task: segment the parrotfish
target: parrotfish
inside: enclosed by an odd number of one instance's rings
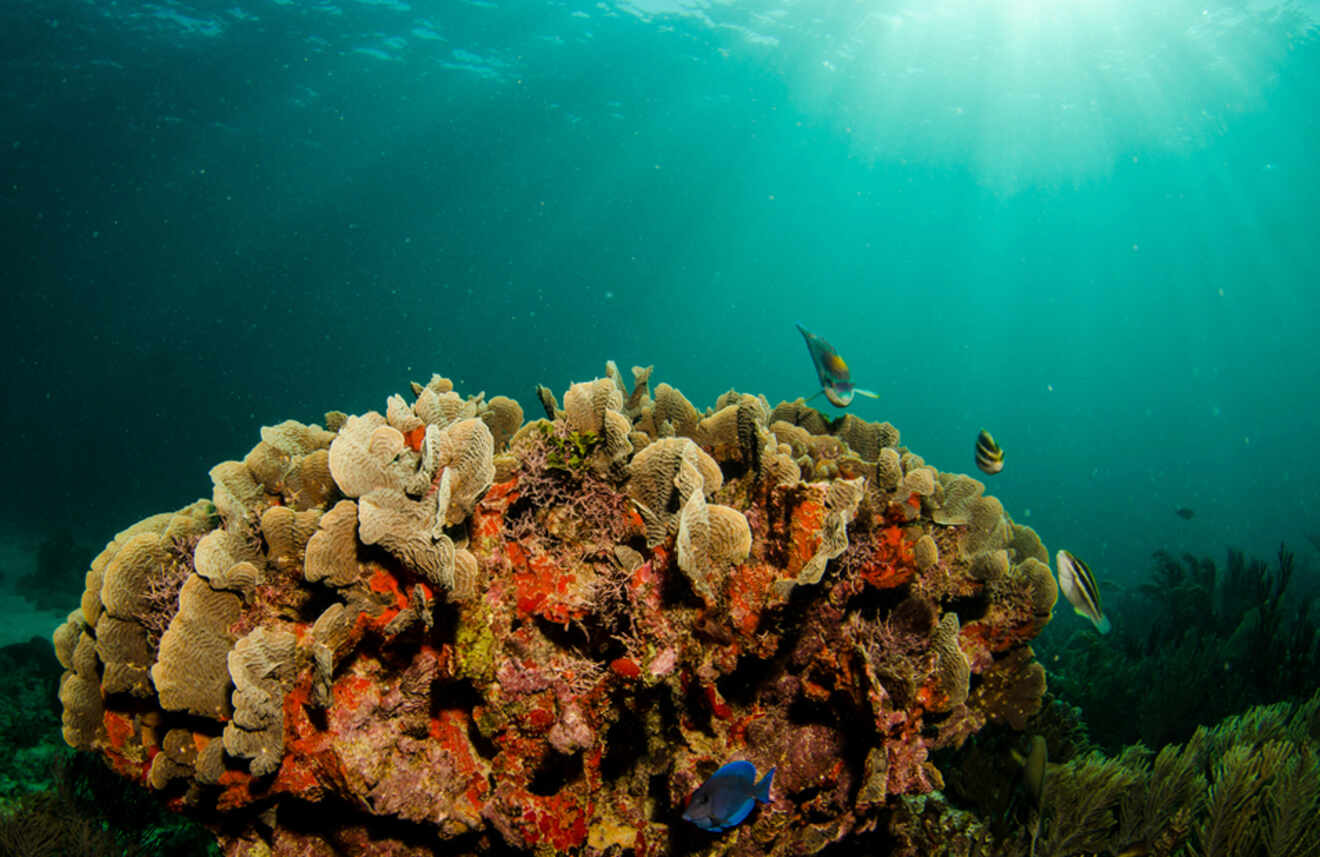
[[[755,765],[746,761],[735,761],[722,766],[694,792],[682,817],[704,830],[721,833],[741,823],[750,813],[757,802],[766,803],[770,801],[769,791],[775,769],[773,767],[757,782]]]
[[[824,395],[836,407],[846,407],[856,394],[879,399],[878,394],[868,390],[857,388],[851,383],[849,367],[833,346],[824,339],[808,331],[800,324],[795,325],[804,338],[817,373]]]
[[[978,436],[975,447],[975,459],[978,467],[988,475],[998,474],[1004,467],[1004,454],[1002,450],[988,431],[981,429]]]
[[[1086,564],[1066,550],[1059,550],[1056,556],[1059,587],[1077,613],[1091,620],[1100,634],[1107,634],[1111,628],[1111,623],[1104,614],[1099,591],[1092,573]]]

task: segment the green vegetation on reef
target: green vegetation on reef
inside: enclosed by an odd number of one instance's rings
[[[540,429],[547,447],[545,465],[547,469],[578,471],[588,464],[591,455],[600,444],[601,438],[597,433],[589,431],[555,431],[554,426],[548,422],[541,424]]]
[[[34,638],[28,642],[0,648],[0,671],[8,678],[0,689],[0,739],[7,752],[0,755],[0,857],[136,857],[142,855],[168,855],[180,857],[207,857],[220,854],[211,834],[192,820],[169,811],[143,787],[128,783],[110,770],[100,758],[70,749],[61,737],[60,705],[52,676],[60,669],[47,640]]]
[[[1209,727],[1200,726],[1186,743],[1169,745],[1156,753],[1137,743],[1111,757],[1095,750],[1050,766],[1046,774],[1039,832],[1033,845],[1034,812],[1014,814],[1014,804],[1003,810],[976,804],[977,823],[968,824],[965,814],[936,798],[919,802],[904,797],[891,816],[890,831],[898,844],[892,854],[1070,857],[1089,855],[1161,857],[1298,857],[1320,854],[1320,827],[1313,822],[1320,813],[1320,691],[1305,702],[1258,707]],[[993,775],[974,750],[955,760],[945,779],[964,778],[955,795],[1003,795],[1007,787],[1003,769]],[[976,743],[994,742],[994,736],[976,736]]]
[[[1049,665],[1050,695],[1024,731],[986,730],[938,760],[948,785],[947,795],[899,801],[889,822],[897,853],[1054,857],[1302,857],[1320,851],[1320,697],[1320,640],[1314,595],[1297,573],[1294,555],[1282,546],[1272,564],[1230,550],[1222,568],[1208,559],[1157,552],[1147,581],[1114,597],[1115,633],[1103,638],[1087,627],[1062,641],[1047,632],[1034,642],[1042,661]],[[1045,737],[1050,759],[1039,809],[1027,799],[1020,760],[1030,735]]]
[[[1118,593],[1111,612],[1120,618],[1112,635],[1102,639],[1089,630],[1077,632],[1061,644],[1047,632],[1036,642],[1042,661],[1050,665],[1050,689],[1083,709],[1089,731],[1096,743],[1112,751],[1139,740],[1152,748],[1187,739],[1199,725],[1260,705],[1305,698],[1315,689],[1320,670],[1320,630],[1314,601],[1294,577],[1294,555],[1282,546],[1273,566],[1230,549],[1225,566],[1187,554],[1179,560],[1163,551],[1156,553],[1149,579],[1137,588]]]
[[[51,764],[43,773],[43,781],[30,780],[27,785],[40,788],[0,803],[0,857],[143,857],[161,855],[176,857],[215,857],[220,853],[212,835],[197,823],[165,809],[156,798],[140,786],[127,785],[98,758],[49,743]],[[47,738],[51,742],[59,741],[58,730]]]
[[[1037,854],[1050,855],[1097,852],[1238,857],[1257,854],[1273,857],[1314,854],[1320,849],[1320,830],[1312,822],[1320,806],[1320,700],[1320,693],[1301,705],[1285,703],[1253,709],[1210,728],[1201,726],[1184,745],[1167,745],[1156,755],[1141,745],[1130,746],[1115,758],[1092,753],[1064,764],[1050,774],[1043,810],[1047,823]]]

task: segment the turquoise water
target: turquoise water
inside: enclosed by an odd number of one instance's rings
[[[1318,50],[1315,3],[1056,2],[774,3],[243,2],[239,3],[17,3],[0,10],[0,195],[9,365],[3,420],[7,528],[30,535],[65,525],[94,546],[134,520],[209,494],[208,467],[248,451],[261,424],[383,407],[385,396],[440,371],[466,392],[515,395],[532,414],[536,382],[557,390],[602,373],[605,360],[646,364],[702,407],[730,387],[786,399],[814,392],[814,376],[794,321],[828,338],[880,399],[852,405],[859,417],[896,423],[906,444],[942,470],[973,470],[972,443],[983,426],[1004,445],[1008,466],[988,483],[1010,513],[1111,580],[1139,579],[1157,547],[1221,557],[1227,544],[1267,557],[1285,539],[1299,551],[1299,578],[1317,577],[1317,361]]]

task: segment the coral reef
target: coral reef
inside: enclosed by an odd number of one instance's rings
[[[807,855],[877,836],[893,811],[918,820],[933,811],[904,801],[943,786],[931,753],[962,744],[989,722],[1019,727],[1040,708],[1045,676],[1027,643],[1048,623],[1057,593],[1038,537],[1010,520],[976,480],[940,473],[901,445],[892,425],[828,419],[798,401],[773,408],[762,398],[730,391],[703,413],[669,385],[649,386],[650,369],[634,369],[631,387],[611,363],[604,378],[570,387],[560,407],[548,390],[538,394],[548,418],[525,423],[509,399],[462,398],[439,376],[387,401],[385,415],[328,413],[325,429],[290,422],[267,428],[248,456],[212,468],[213,497],[121,532],[93,562],[79,606],[55,634],[65,739],[214,829],[225,855],[634,854]],[[713,771],[733,758],[777,769],[771,803],[718,839],[680,820],[687,798]]]

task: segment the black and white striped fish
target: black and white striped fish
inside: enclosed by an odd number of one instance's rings
[[[1099,591],[1092,573],[1086,564],[1066,550],[1059,550],[1056,557],[1059,586],[1065,596],[1072,605],[1076,613],[1091,620],[1100,634],[1107,634],[1111,628],[1110,620],[1104,615]]]
[[[1004,453],[988,431],[981,429],[976,442],[975,451],[975,457],[977,465],[982,471],[989,475],[998,474],[1003,468]]]

